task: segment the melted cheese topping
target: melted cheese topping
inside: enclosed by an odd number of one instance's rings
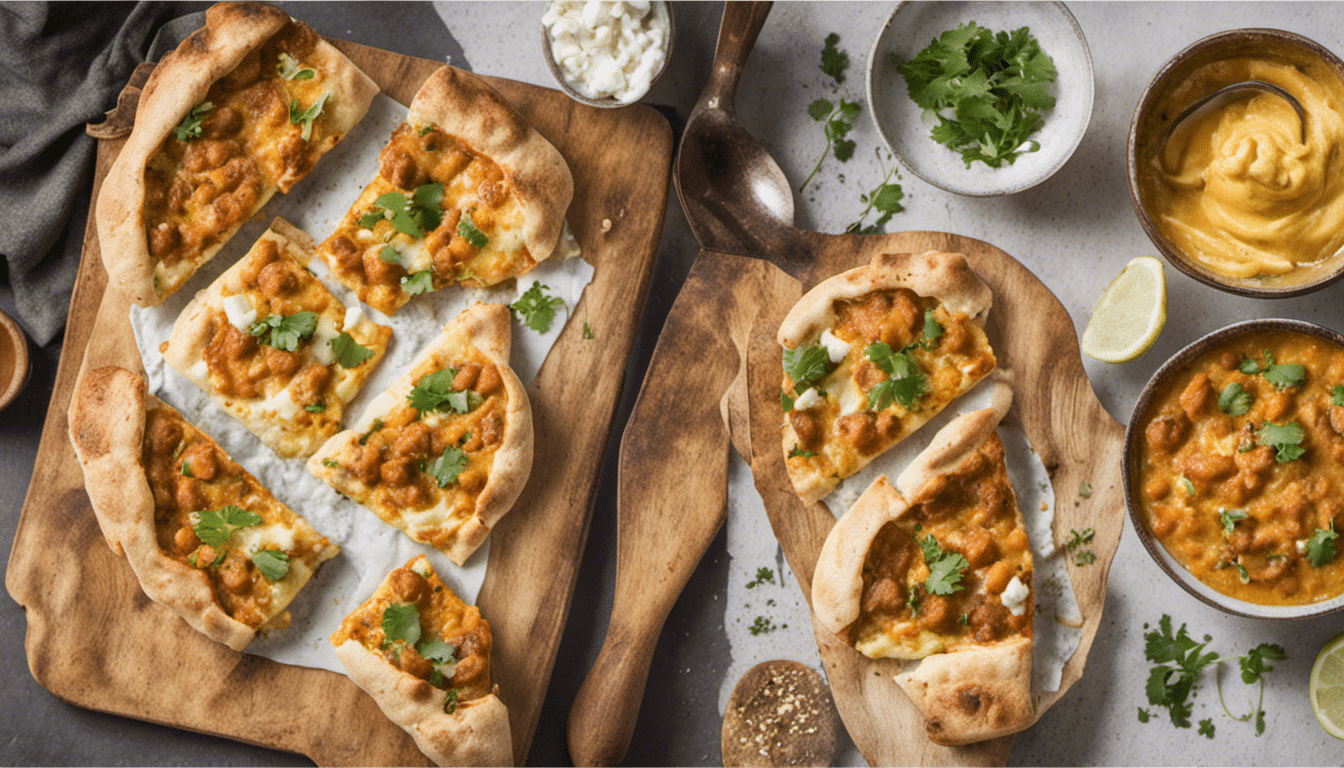
[[[390,315],[412,298],[404,283],[410,276],[428,271],[433,290],[455,283],[489,286],[530,271],[545,254],[531,254],[523,240],[524,213],[508,175],[492,160],[479,153],[459,137],[450,135],[433,125],[400,125],[382,152],[380,174],[368,185],[330,237],[317,250],[338,280],[355,291],[362,301]],[[420,236],[406,232],[378,201],[390,194],[414,201],[414,189],[435,183],[443,185],[443,199],[434,209],[440,218],[437,226]],[[382,213],[372,226],[361,226],[361,218]],[[398,254],[391,260],[383,255],[388,245]]]

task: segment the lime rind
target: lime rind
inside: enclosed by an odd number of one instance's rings
[[[1313,665],[1309,679],[1309,697],[1313,712],[1322,729],[1335,738],[1344,740],[1344,632],[1326,644],[1319,653]]]

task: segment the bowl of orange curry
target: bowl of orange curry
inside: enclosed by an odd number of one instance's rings
[[[1139,397],[1126,432],[1123,473],[1126,500],[1133,525],[1155,563],[1196,598],[1232,614],[1256,618],[1285,619],[1315,617],[1344,608],[1344,486],[1344,334],[1310,323],[1283,318],[1240,322],[1204,336],[1176,354],[1156,372]]]

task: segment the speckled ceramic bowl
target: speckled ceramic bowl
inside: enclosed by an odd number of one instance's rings
[[[1344,349],[1344,334],[1308,322],[1289,319],[1260,319],[1236,323],[1205,335],[1178,352],[1162,365],[1143,389],[1134,407],[1125,434],[1122,472],[1125,498],[1131,522],[1145,548],[1156,564],[1175,582],[1200,601],[1233,615],[1261,619],[1298,619],[1318,617],[1344,609],[1344,594],[1312,604],[1291,606],[1261,605],[1225,595],[1198,579],[1169,552],[1153,535],[1140,502],[1140,444],[1144,437],[1143,418],[1158,391],[1202,353],[1222,342],[1249,333],[1268,331],[1291,331],[1318,337]]]
[[[566,80],[563,72],[553,55],[550,37],[547,29],[543,24],[541,31],[543,54],[548,67],[560,88],[564,93],[577,102],[590,106],[601,108],[619,108],[637,102],[647,94],[647,90],[630,100],[622,101],[610,97],[599,99],[592,98],[583,94]],[[666,70],[671,59],[675,37],[675,21],[671,3],[666,0],[660,0],[653,4],[652,12],[664,16],[667,24],[666,54],[662,65],[650,81],[650,89],[661,77]]]
[[[1050,178],[1073,155],[1087,129],[1092,114],[1094,91],[1093,63],[1085,37],[1071,12],[1060,2],[904,2],[898,5],[878,34],[868,57],[867,100],[878,132],[891,152],[916,176],[940,188],[966,196],[997,196],[1026,190]],[[1010,31],[1026,26],[1039,42],[1043,51],[1053,59],[1058,76],[1053,88],[1057,105],[1043,114],[1045,124],[1031,139],[1039,142],[1040,150],[1019,155],[1014,162],[995,169],[977,161],[967,167],[960,154],[930,138],[931,125],[922,119],[923,110],[908,97],[908,88],[890,55],[909,61],[939,35],[971,20],[993,31]]]
[[[1161,67],[1143,92],[1133,114],[1127,145],[1127,171],[1129,191],[1134,209],[1143,229],[1168,262],[1190,277],[1224,291],[1256,298],[1287,298],[1318,290],[1344,276],[1344,250],[1331,257],[1283,275],[1259,278],[1232,278],[1221,275],[1196,262],[1159,232],[1151,216],[1153,158],[1161,148],[1179,110],[1173,115],[1156,108],[1166,95],[1190,80],[1196,70],[1214,62],[1239,57],[1275,57],[1302,67],[1328,67],[1344,77],[1344,61],[1322,46],[1299,35],[1275,29],[1245,28],[1223,32],[1201,39],[1178,53]],[[1203,94],[1192,94],[1191,103]]]

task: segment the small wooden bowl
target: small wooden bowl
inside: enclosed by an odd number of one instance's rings
[[[26,337],[15,321],[0,310],[0,409],[7,407],[17,396],[26,384],[31,370],[30,361]]]
[[[1180,109],[1163,112],[1158,107],[1165,97],[1190,80],[1197,70],[1215,62],[1244,57],[1268,59],[1290,63],[1300,67],[1330,68],[1344,78],[1344,61],[1318,43],[1296,34],[1276,29],[1242,28],[1218,33],[1199,40],[1178,53],[1161,67],[1144,90],[1134,111],[1127,142],[1127,179],[1132,205],[1143,229],[1168,262],[1182,272],[1201,282],[1227,292],[1257,298],[1286,298],[1316,291],[1344,276],[1344,249],[1330,257],[1279,276],[1236,278],[1221,275],[1198,263],[1160,233],[1149,211],[1148,204],[1152,199],[1151,160],[1161,150],[1168,132]],[[1192,94],[1191,102],[1205,94]]]
[[[647,94],[648,90],[627,101],[621,101],[611,97],[596,99],[586,96],[569,83],[553,54],[549,32],[543,24],[541,30],[543,55],[549,69],[562,91],[572,99],[585,105],[607,109],[624,107],[637,102]],[[663,63],[650,82],[649,91],[654,86],[666,71],[671,58],[675,36],[675,21],[671,3],[666,0],[660,0],[652,5],[652,12],[666,16],[668,30],[667,34],[666,51]]]
[[[1197,578],[1178,561],[1152,533],[1141,505],[1140,466],[1140,444],[1144,437],[1143,419],[1156,393],[1198,356],[1221,342],[1249,333],[1268,331],[1287,331],[1316,336],[1344,349],[1344,334],[1315,324],[1293,319],[1259,319],[1236,323],[1212,332],[1198,339],[1175,354],[1154,373],[1137,400],[1125,431],[1122,473],[1125,499],[1132,525],[1151,558],[1171,579],[1200,601],[1232,615],[1258,619],[1296,619],[1315,618],[1344,609],[1344,594],[1312,604],[1289,606],[1261,605],[1229,596],[1217,591]]]

